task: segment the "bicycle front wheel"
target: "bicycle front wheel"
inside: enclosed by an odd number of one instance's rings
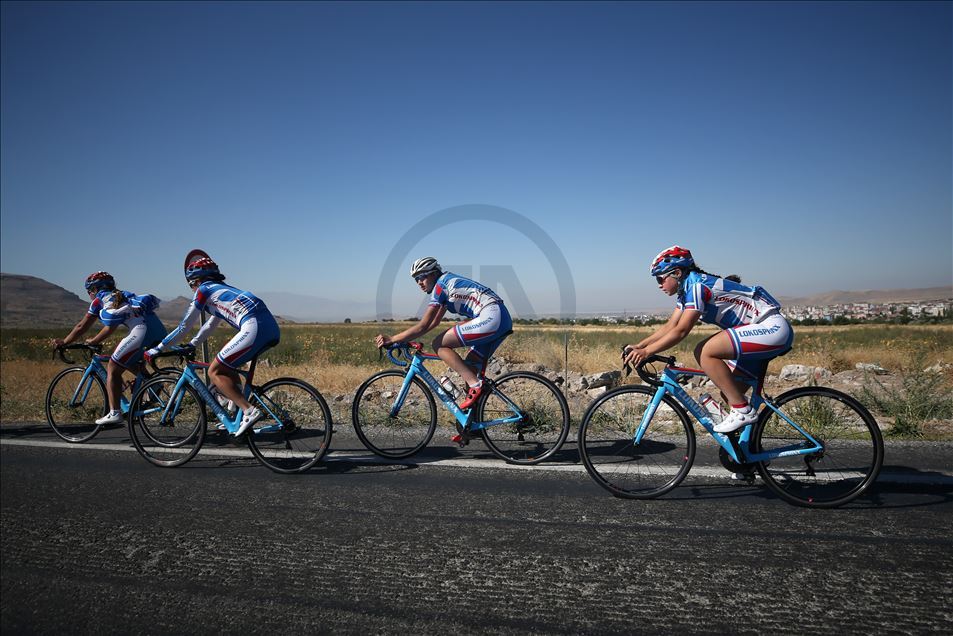
[[[415,377],[410,384],[407,394],[400,405],[396,404],[406,373],[393,370],[378,373],[367,380],[357,390],[352,406],[352,419],[355,431],[364,446],[377,455],[388,458],[405,458],[417,453],[429,443],[435,431],[437,419],[437,412],[433,395],[422,381]]]
[[[318,462],[328,450],[332,434],[331,412],[325,400],[317,390],[306,382],[292,378],[279,378],[267,383],[253,394],[252,400],[265,416],[255,424],[247,438],[250,449],[259,461],[273,471],[281,473],[294,473],[306,471]]]
[[[485,423],[497,420],[516,420],[498,424],[492,424],[481,429],[484,441],[494,454],[510,463],[529,465],[544,461],[560,449],[568,435],[570,424],[569,407],[564,397],[555,384],[544,377],[531,372],[514,372],[503,376],[494,381],[492,391],[478,404],[475,416],[476,421]]]
[[[128,428],[131,440],[141,455],[152,464],[163,467],[174,467],[186,463],[198,453],[205,439],[206,427],[206,413],[200,397],[191,386],[184,385],[176,391],[178,377],[160,376],[146,381],[134,395],[130,405]]]
[[[822,450],[814,454],[778,457],[757,464],[757,469],[767,486],[786,501],[800,506],[827,508],[839,506],[861,495],[876,479],[883,463],[884,449],[881,432],[873,416],[854,398],[833,389],[822,387],[800,387],[782,394],[773,403],[780,411],[822,444]],[[759,452],[771,452],[804,444],[811,447],[805,437],[774,411],[766,407],[752,433],[753,446]]]
[[[94,423],[108,411],[105,387],[101,379],[93,373],[83,382],[85,367],[72,367],[63,370],[52,380],[46,395],[45,406],[47,421],[55,433],[67,442],[76,443],[84,442],[94,437],[102,427]]]
[[[670,395],[664,395],[639,442],[635,444],[635,436],[645,413],[651,404],[656,390],[645,386],[623,386],[605,394],[590,405],[580,426],[578,441],[580,456],[589,475],[602,487],[617,497],[644,499],[661,496],[676,487],[688,474],[695,456],[695,435],[687,413]]]

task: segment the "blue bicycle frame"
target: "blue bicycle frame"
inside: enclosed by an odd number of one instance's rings
[[[522,422],[526,418],[519,407],[500,391],[496,391],[495,395],[505,402],[512,411],[512,415],[483,422],[472,422],[473,409],[461,410],[454,400],[426,368],[423,363],[427,360],[439,360],[438,355],[426,354],[416,349],[409,363],[398,359],[393,354],[393,349],[388,349],[387,354],[388,358],[398,366],[409,368],[404,378],[401,388],[391,408],[390,415],[395,418],[400,411],[409,390],[414,377],[420,377],[453,415],[460,427],[472,432],[498,425]],[[408,351],[408,347],[395,348],[406,356]],[[489,382],[492,389],[492,381],[484,378],[484,382]]]
[[[160,424],[165,422],[178,411],[184,395],[183,386],[187,384],[195,390],[206,405],[212,410],[219,422],[223,425],[229,433],[233,434],[238,430],[244,412],[238,408],[234,417],[229,416],[228,412],[222,407],[196,372],[196,368],[207,368],[210,364],[187,360],[183,370],[172,392],[172,397],[164,407],[160,420]],[[282,421],[265,402],[253,394],[253,389],[250,380],[251,371],[236,370],[245,380],[243,388],[243,396],[250,401],[255,400],[265,412],[269,416],[276,422]],[[281,429],[281,424],[277,423],[253,429],[255,434],[275,431]]]
[[[741,464],[768,461],[777,458],[798,455],[811,455],[824,449],[822,444],[760,394],[760,380],[735,376],[738,380],[753,387],[751,405],[756,411],[764,404],[805,438],[804,442],[773,449],[767,452],[756,452],[749,446],[753,425],[745,426],[736,440],[728,435],[716,432],[710,414],[683,389],[678,380],[682,376],[705,376],[704,371],[668,366],[663,371],[655,394],[650,404],[644,413],[633,440],[635,446],[640,443],[650,422],[665,394],[670,394],[687,409],[729,455],[733,460]]]
[[[106,369],[103,365],[103,361],[109,360],[111,356],[105,355],[93,355],[91,358],[78,385],[68,405],[73,406],[84,403],[88,396],[92,386],[91,376],[96,375],[104,384],[108,386],[108,374]],[[123,414],[128,413],[130,404],[124,394],[120,396],[120,409]],[[142,373],[138,373],[135,377],[132,388],[133,395],[141,385],[143,378]]]

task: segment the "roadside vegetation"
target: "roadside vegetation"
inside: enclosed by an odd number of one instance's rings
[[[874,364],[890,372],[893,383],[876,376],[865,377],[863,387],[850,391],[888,425],[887,432],[907,438],[953,435],[949,425],[934,425],[953,420],[953,372],[953,325],[865,324],[861,325],[797,327],[794,351],[772,362],[768,374],[778,374],[784,365],[795,364],[825,368],[835,374],[854,370],[858,363]],[[297,376],[315,385],[328,397],[348,395],[370,374],[390,365],[379,360],[372,338],[379,332],[393,333],[405,327],[405,322],[334,324],[283,324],[281,343],[263,356],[256,382],[280,376]],[[498,353],[509,362],[540,364],[554,371],[587,374],[619,369],[621,347],[649,335],[655,326],[534,324],[518,325]],[[0,332],[0,422],[43,419],[43,401],[48,383],[63,364],[53,361],[50,341],[69,330],[61,329],[5,329]],[[693,363],[692,351],[698,342],[716,330],[702,325],[671,352],[683,363]],[[211,337],[210,350],[218,351],[232,335],[221,328]],[[107,341],[107,351],[119,340]],[[337,405],[343,413],[348,405]]]

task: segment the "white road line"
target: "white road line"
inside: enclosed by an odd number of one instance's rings
[[[389,459],[358,451],[332,451],[324,457],[323,462],[348,462],[425,467],[431,466],[461,468],[518,470],[585,473],[585,467],[580,463],[550,462],[537,465],[522,465],[510,464],[498,459],[477,459],[462,457],[443,459]],[[100,444],[92,443],[76,444],[60,441],[44,441],[9,439],[1,439],[0,446],[18,446],[122,452],[137,452],[133,445]],[[929,474],[915,474],[881,473],[877,482],[901,484],[940,485],[953,486],[953,475],[937,473]],[[235,457],[254,458],[248,448],[222,448],[206,446],[198,454],[204,457]],[[692,467],[689,477],[726,478],[730,475],[722,467],[709,467],[696,465]]]

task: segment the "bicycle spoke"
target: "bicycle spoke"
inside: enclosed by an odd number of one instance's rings
[[[659,496],[675,487],[689,471],[695,452],[694,434],[687,417],[666,400],[661,403],[638,445],[634,440],[639,425],[655,391],[642,387],[623,387],[600,398],[589,409],[580,428],[579,446],[584,465],[597,483],[617,496],[643,498]]]
[[[318,462],[328,449],[332,432],[331,413],[326,403],[318,391],[303,381],[289,379],[270,381],[252,397],[265,415],[255,426],[248,439],[251,450],[262,463],[276,472],[289,473],[305,471]]]
[[[867,411],[854,399],[831,389],[820,387],[808,387],[793,390],[778,398],[776,405],[783,413],[822,445],[822,450],[814,454],[775,458],[763,463],[760,469],[766,484],[787,500],[800,505],[817,506],[834,506],[843,504],[861,494],[876,477],[883,459],[882,437],[876,423]],[[809,448],[814,445],[783,418],[772,411],[763,417],[754,436],[761,452],[770,452],[789,447]]]

